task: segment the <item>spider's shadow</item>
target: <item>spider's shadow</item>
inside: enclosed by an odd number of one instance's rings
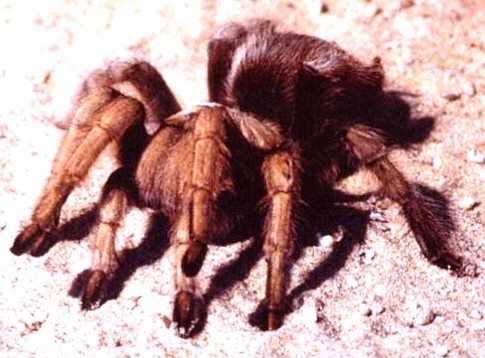
[[[316,233],[322,231],[333,233],[341,227],[344,234],[342,239],[335,246],[330,255],[320,262],[312,271],[308,273],[305,279],[288,294],[287,303],[287,313],[291,313],[292,302],[296,301],[304,292],[317,288],[327,279],[331,277],[344,265],[354,246],[364,240],[368,218],[367,213],[351,207],[336,204],[318,210],[327,215],[319,216],[304,226],[299,236],[301,240],[297,243],[293,257],[295,261],[302,256],[304,248],[317,244],[314,239]],[[263,257],[263,241],[260,236],[262,224],[259,216],[255,214],[246,219],[238,228],[229,235],[227,240],[221,240],[216,244],[221,245],[229,244],[235,241],[242,241],[249,238],[250,244],[234,259],[218,268],[203,297],[205,302],[205,313],[212,302],[240,282],[245,280],[258,261]],[[161,215],[153,215],[146,233],[139,246],[124,250],[120,256],[120,265],[108,284],[101,304],[118,297],[127,281],[139,267],[152,264],[161,258],[169,247],[169,241],[167,237],[168,227],[166,219]],[[79,216],[70,220],[61,226],[56,236],[58,242],[60,237],[70,241],[78,241],[88,235],[96,220],[96,208],[92,208]],[[71,285],[69,294],[74,297],[81,296],[89,269],[77,274]],[[265,315],[265,305],[263,300],[249,318],[250,323],[264,329]],[[346,202],[354,200],[362,200],[362,197],[347,195],[335,192],[335,196]],[[194,334],[203,329],[206,315],[202,314],[198,330]]]
[[[46,237],[44,241],[35,256],[41,256],[45,254],[54,246],[59,242],[64,241],[79,241],[88,235],[94,225],[95,225],[97,213],[97,206],[92,206],[79,215],[62,224],[61,226],[54,231],[47,233]]]
[[[318,245],[316,239],[316,233],[321,231],[333,233],[342,227],[344,236],[334,247],[329,256],[324,259],[310,272],[306,276],[302,283],[295,287],[288,295],[285,315],[291,312],[292,302],[296,301],[304,292],[317,288],[327,279],[333,276],[344,265],[354,246],[364,240],[368,221],[368,212],[337,204],[328,206],[326,210],[321,211],[327,215],[315,216],[311,221],[301,227],[299,235],[300,240],[296,246],[292,261],[298,260],[302,255],[305,247]],[[263,240],[257,235],[251,239],[251,243],[236,258],[220,267],[215,274],[204,296],[207,307],[224,293],[246,278],[257,263],[263,256]],[[248,319],[251,324],[265,330],[267,310],[263,299]],[[348,201],[351,196],[347,195],[341,199]],[[357,196],[352,199],[359,200],[363,199]]]
[[[436,119],[430,116],[412,117],[411,112],[411,107],[410,102],[406,101],[405,98],[415,98],[419,95],[397,91],[385,91],[382,96],[375,113],[371,113],[372,125],[377,127],[385,134],[391,145],[395,145],[403,148],[407,148],[415,144],[421,143],[428,139],[435,125]]]
[[[301,229],[293,258],[296,262],[303,254],[303,248],[317,244],[314,239],[317,232],[335,233],[341,227],[344,237],[335,244],[330,254],[311,270],[302,281],[288,293],[285,314],[290,313],[295,303],[304,292],[318,288],[324,281],[333,276],[342,268],[355,246],[364,241],[369,220],[367,212],[347,206],[340,203],[366,198],[341,194],[337,191],[329,191],[330,195],[325,197],[326,203],[311,208],[316,212]],[[251,238],[250,244],[233,260],[218,268],[204,296],[206,310],[214,300],[246,278],[263,255],[263,241],[260,235],[262,231],[261,215],[255,212],[241,227],[254,229],[228,235],[227,243]],[[109,283],[104,301],[117,298],[126,282],[139,267],[153,263],[162,257],[169,246],[167,221],[161,216],[154,216],[139,247],[124,250],[121,256],[120,265]],[[410,106],[403,98],[404,94],[396,92],[387,92],[383,98],[380,119],[375,125],[384,132],[393,144],[405,147],[424,141],[431,132],[435,121],[432,117],[410,118]],[[57,242],[61,240],[80,240],[88,234],[96,220],[96,208],[92,208],[80,216],[71,220],[60,227],[55,239],[51,239],[46,247],[45,252]],[[261,328],[265,329],[265,304],[263,300],[249,317],[250,323]],[[86,278],[87,270],[79,274],[71,285],[70,295],[79,296]],[[204,315],[198,331],[205,325]],[[223,244],[227,240],[223,240],[217,244]],[[350,170],[347,175],[353,174]]]
[[[294,304],[304,292],[318,288],[323,282],[336,274],[344,265],[355,245],[362,243],[365,239],[369,218],[369,212],[350,207],[338,203],[365,200],[369,195],[357,196],[347,194],[334,190],[329,190],[324,196],[316,200],[310,205],[314,215],[301,229],[298,235],[299,241],[296,245],[293,260],[297,261],[302,255],[305,247],[319,244],[315,240],[317,232],[335,233],[341,227],[343,234],[342,239],[334,245],[330,254],[326,257],[312,270],[307,274],[303,281],[288,293],[284,315],[292,311]],[[412,94],[393,91],[384,92],[377,115],[373,114],[372,126],[379,128],[384,133],[390,144],[405,148],[424,141],[428,138],[435,124],[435,118],[427,116],[416,118],[411,118],[411,106],[403,97],[417,97]],[[214,277],[204,297],[207,305],[224,292],[248,276],[251,270],[262,257],[262,240],[257,238],[252,240],[251,244],[240,253],[239,257],[219,268]],[[266,329],[267,308],[263,299],[249,318],[251,324],[262,329]],[[348,168],[344,162],[344,176],[349,176],[355,172],[357,168]],[[440,201],[445,204],[446,200],[442,197]]]
[[[100,304],[104,304],[106,301],[118,298],[125,284],[138,268],[155,263],[162,257],[169,247],[169,241],[167,237],[168,225],[166,218],[162,215],[155,214],[151,216],[147,231],[141,242],[137,247],[125,249],[119,254],[119,266],[112,276],[104,289],[104,295],[101,300]],[[74,297],[81,297],[90,269],[80,272],[72,283],[68,294]]]

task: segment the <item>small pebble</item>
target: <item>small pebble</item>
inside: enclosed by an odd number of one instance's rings
[[[314,299],[308,299],[299,310],[299,319],[307,325],[311,326],[319,321],[319,317],[318,313],[319,310],[316,303]]]
[[[326,248],[328,248],[332,246],[334,242],[334,240],[332,236],[330,235],[323,235],[325,236],[320,236],[319,241],[319,246]]]
[[[466,210],[470,210],[472,209],[478,205],[478,202],[471,197],[467,196],[466,196],[459,200],[458,202],[458,206],[462,209]]]
[[[414,321],[414,323],[420,326],[424,326],[429,324],[433,322],[435,316],[433,312],[430,310],[426,310],[417,315]]]
[[[172,323],[172,321],[168,316],[164,315],[160,315],[160,317],[166,328],[169,329]]]
[[[443,98],[444,98],[449,101],[452,102],[457,100],[461,98],[461,94],[459,93],[454,92],[444,93]]]
[[[474,150],[472,150],[467,153],[467,157],[466,158],[468,162],[471,162],[481,164],[485,163],[485,155],[482,153],[478,152]]]
[[[385,218],[384,217],[381,213],[372,211],[369,216],[370,220],[378,222],[385,222]]]
[[[7,126],[4,124],[0,124],[0,139],[6,138],[7,136],[6,134],[8,130]]]
[[[323,2],[322,1],[320,8],[320,13],[328,13],[330,9],[329,8],[327,4]]]
[[[360,305],[359,309],[359,313],[363,316],[370,316],[372,312],[371,308],[365,303],[364,303]]]
[[[358,280],[357,280],[353,277],[348,277],[347,280],[347,284],[349,287],[350,288],[355,288],[359,286],[359,284]]]
[[[429,324],[433,322],[434,318],[435,317],[433,312],[431,311],[425,311],[427,312],[423,312],[416,317],[414,321],[415,324],[420,326],[424,326]]]
[[[441,357],[444,357],[448,355],[449,351],[448,347],[444,345],[438,345],[434,347],[435,354]]]
[[[368,249],[366,252],[366,258],[369,258],[367,259],[372,260],[376,255],[375,251],[372,249]]]
[[[380,303],[376,302],[374,302],[371,307],[372,314],[374,314],[376,316],[384,312],[385,309],[384,308]]]
[[[480,320],[482,321],[474,322],[473,322],[471,326],[472,330],[481,332],[481,331],[485,332],[485,320]]]
[[[316,300],[315,302],[315,306],[317,323],[324,321],[325,321],[326,317],[325,316],[325,310],[324,312],[325,307],[324,303],[320,300]]]
[[[406,321],[408,325],[412,327],[421,326],[427,325],[433,322],[435,315],[429,305],[425,302],[412,301],[407,304]]]
[[[459,322],[460,321],[455,320],[451,319],[453,320],[446,320],[442,326],[443,332],[447,334],[453,334],[461,330],[463,328],[462,327]]]
[[[483,169],[479,171],[478,175],[481,180],[485,181],[485,169]]]
[[[476,93],[476,88],[474,84],[470,82],[467,82],[463,85],[462,90],[463,94],[464,94],[469,97],[473,97]]]
[[[442,160],[440,156],[439,155],[435,155],[432,159],[432,166],[437,169],[441,168],[442,164]]]
[[[382,9],[376,4],[372,3],[373,4],[369,4],[369,5],[363,12],[365,18],[372,18],[382,13]]]
[[[479,309],[474,309],[470,312],[469,317],[473,319],[478,320],[482,319],[483,316],[482,315]]]
[[[409,8],[415,5],[415,4],[414,0],[401,0],[399,3],[399,9],[402,10]]]
[[[376,254],[374,250],[373,249],[369,249],[364,252],[364,262],[367,264],[371,263],[371,262],[374,258]]]
[[[384,284],[379,284],[375,285],[373,290],[375,295],[377,296],[384,297],[388,294],[388,289],[386,285]]]
[[[434,320],[435,323],[439,323],[440,324],[446,322],[446,318],[443,316],[436,316]]]

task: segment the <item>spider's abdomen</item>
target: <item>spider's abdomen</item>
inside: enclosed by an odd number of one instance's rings
[[[234,52],[228,74],[225,80],[224,97],[224,104],[235,107],[243,111],[250,112],[277,122],[286,130],[291,129],[292,136],[304,137],[332,121],[349,119],[365,109],[381,91],[383,79],[383,70],[377,58],[371,66],[365,66],[334,44],[314,37],[291,33],[265,32],[249,34]]]
[[[270,33],[269,35],[263,36],[256,34],[251,35],[236,51],[232,60],[232,65],[225,84],[226,101],[229,105],[234,106],[243,111],[255,113],[261,116],[277,121],[285,127],[291,125],[293,119],[295,100],[295,88],[299,64],[304,57],[306,50],[299,41],[288,41],[288,37],[278,33]]]

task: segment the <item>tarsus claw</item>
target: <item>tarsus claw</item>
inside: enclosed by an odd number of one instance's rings
[[[16,237],[10,251],[14,254],[18,256],[23,254],[30,250],[30,249],[36,242],[38,238],[42,237],[43,233],[44,233],[42,229],[36,224],[30,224]],[[42,239],[39,241],[43,241]]]
[[[177,293],[174,304],[173,317],[173,321],[175,322],[178,335],[183,338],[189,338],[199,331],[203,323],[205,311],[204,310],[204,306],[202,301],[199,297],[195,297],[192,293],[185,291],[181,291]]]
[[[97,308],[104,298],[107,281],[107,277],[106,273],[100,270],[95,270],[89,272],[84,285],[84,290],[82,298],[82,310],[88,310]]]

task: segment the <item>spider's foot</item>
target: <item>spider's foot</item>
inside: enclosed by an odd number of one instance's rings
[[[52,246],[52,242],[55,240],[55,236],[50,232],[43,230],[38,224],[32,223],[23,229],[21,233],[16,237],[12,246],[10,249],[11,252],[16,255],[21,255],[28,252],[33,256],[37,257],[42,255]]]
[[[282,312],[280,311],[268,310],[267,317],[267,330],[275,330],[281,327],[283,320]]]
[[[444,252],[437,257],[432,259],[432,263],[436,265],[441,268],[450,270],[457,273],[461,272],[463,268],[463,261],[461,257],[456,256],[449,252]]]
[[[178,335],[183,338],[188,338],[199,332],[202,327],[205,316],[205,307],[201,298],[188,291],[181,291],[176,294],[173,312],[173,320],[176,326],[175,327]]]
[[[82,295],[81,301],[82,303],[81,308],[84,310],[90,310],[98,308],[105,300],[106,295],[106,291],[108,280],[108,275],[104,272],[100,270],[89,270],[86,274]]]
[[[284,320],[284,316],[288,313],[287,307],[284,308],[284,310],[270,310],[265,302],[261,302],[253,313],[249,317],[249,321],[251,325],[256,327],[262,330],[262,331],[275,330],[279,329],[282,325]]]
[[[461,277],[474,277],[478,275],[478,267],[473,263],[464,260],[463,258],[456,256],[449,252],[444,252],[438,257],[431,262],[441,268],[451,270],[456,276]]]

